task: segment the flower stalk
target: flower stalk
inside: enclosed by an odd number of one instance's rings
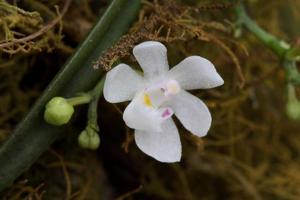
[[[90,103],[92,99],[92,96],[89,94],[85,94],[85,93],[81,95],[76,97],[68,98],[67,101],[70,105],[75,106],[85,104]]]
[[[296,93],[294,85],[289,83],[287,86],[287,96],[288,100],[286,106],[286,113],[289,118],[293,120],[300,120],[300,103],[296,95]]]
[[[82,148],[94,150],[98,148],[100,144],[99,130],[98,119],[98,101],[103,92],[103,89],[105,78],[102,78],[92,91],[88,92],[92,98],[92,99],[89,105],[88,114],[87,126],[86,127],[80,134],[78,138],[78,142],[79,144]]]
[[[237,26],[239,27],[244,26],[262,42],[277,55],[285,69],[285,72],[287,84],[287,97],[288,101],[286,106],[286,110],[287,116],[291,119],[296,120],[300,120],[300,103],[296,97],[295,86],[300,84],[300,76],[299,72],[297,68],[297,60],[299,62],[300,50],[296,48],[292,48],[291,45],[269,33],[256,24],[249,16],[246,11],[242,3],[239,3],[235,8],[235,12],[237,16]]]
[[[245,8],[242,3],[239,3],[235,8],[235,12],[237,16],[237,26],[243,26],[245,27],[278,56],[282,63],[285,68],[287,77],[287,81],[292,83],[296,85],[300,84],[300,75],[296,67],[296,63],[299,58],[299,53],[298,49],[295,49],[291,47],[291,45],[284,41],[275,37],[275,36],[269,33],[263,29],[259,26],[258,26],[256,22],[250,18],[245,9]]]
[[[99,98],[102,93],[104,80],[101,80],[95,87],[94,89],[89,92],[86,93],[82,93],[81,95],[74,97],[66,99],[62,97],[54,97],[47,103],[45,107],[44,118],[46,122],[52,125],[59,126],[66,124],[69,122],[74,112],[74,106],[76,106],[84,104],[90,104],[89,113],[91,113],[89,119],[93,120],[89,123],[96,124],[97,118],[97,103]]]
[[[287,51],[291,48],[289,44],[284,41],[277,38],[263,29],[259,26],[258,26],[256,22],[250,18],[245,9],[245,8],[242,3],[240,3],[235,7],[235,11],[237,16],[237,26],[244,26],[253,34],[260,40],[276,54],[281,58],[284,56]]]
[[[91,102],[90,103],[88,113],[88,124],[92,124],[93,126],[94,127],[98,129],[97,118],[98,120],[98,111],[97,113],[98,107],[98,103],[99,99],[103,92],[104,82],[105,82],[105,78],[103,77],[94,88],[93,90],[88,93],[93,97]]]

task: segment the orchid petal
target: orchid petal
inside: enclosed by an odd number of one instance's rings
[[[173,110],[176,116],[187,130],[188,130],[192,133],[200,137],[202,137],[206,135],[211,125],[211,115],[206,105],[198,98],[191,94],[187,92],[182,90],[170,100],[169,104],[170,106]]]
[[[167,54],[167,50],[165,46],[162,43],[154,41],[148,41],[140,44],[134,47],[133,52],[134,55],[144,72],[145,79],[146,78],[150,78],[155,77],[164,73],[168,71],[169,67],[168,65]]]
[[[168,163],[180,161],[181,157],[181,144],[179,134],[175,124],[172,119],[167,119],[162,125],[162,132],[143,131],[137,130],[135,132],[135,140],[137,145],[143,152],[159,161]]]
[[[190,56],[182,61],[177,65],[170,70],[168,74],[169,78],[177,80],[179,84],[182,88],[187,90],[200,89],[207,89],[216,87],[222,85],[224,82],[220,75],[217,72],[213,64],[208,60],[199,56]]]
[[[161,113],[159,110],[149,107],[144,103],[142,97],[143,99],[142,94],[136,96],[133,100],[126,108],[123,114],[123,119],[128,127],[139,130],[158,131],[162,130],[161,129],[161,123],[165,120],[161,117]]]
[[[132,99],[135,95],[138,89],[142,86],[143,82],[142,77],[135,72],[132,68],[125,64],[120,64],[114,68],[107,73],[104,87],[103,92],[104,97],[108,102],[113,103],[117,103],[127,101]]]

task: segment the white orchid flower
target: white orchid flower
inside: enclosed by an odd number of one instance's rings
[[[117,103],[132,100],[123,113],[123,118],[127,126],[135,130],[134,136],[137,146],[145,153],[161,162],[176,162],[181,160],[181,144],[179,134],[176,126],[171,117],[174,114],[188,131],[200,137],[206,135],[211,125],[211,115],[205,104],[198,98],[186,91],[196,89],[207,89],[216,87],[222,85],[224,81],[217,72],[213,64],[206,59],[199,56],[191,56],[185,59],[169,70],[166,47],[161,43],[154,41],[148,41],[135,46],[133,50],[133,54],[143,70],[144,76],[140,75],[126,64],[120,64],[107,73],[104,89],[104,98],[111,103]]]

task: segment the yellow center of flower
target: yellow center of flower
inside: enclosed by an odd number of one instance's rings
[[[145,105],[149,107],[153,107],[150,97],[147,93],[144,93],[143,97],[143,101]]]

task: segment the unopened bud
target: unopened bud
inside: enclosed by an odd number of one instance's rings
[[[85,130],[82,131],[78,138],[78,142],[81,147],[87,149],[95,150],[96,149],[100,146],[100,138],[96,130],[93,129],[88,126]]]
[[[44,118],[47,123],[58,126],[68,123],[72,116],[74,112],[74,107],[70,104],[68,102],[65,98],[59,97],[53,97],[46,105],[46,106],[44,114]]]
[[[286,109],[286,113],[289,118],[295,120],[300,120],[300,102],[297,100],[291,100],[287,102]]]

